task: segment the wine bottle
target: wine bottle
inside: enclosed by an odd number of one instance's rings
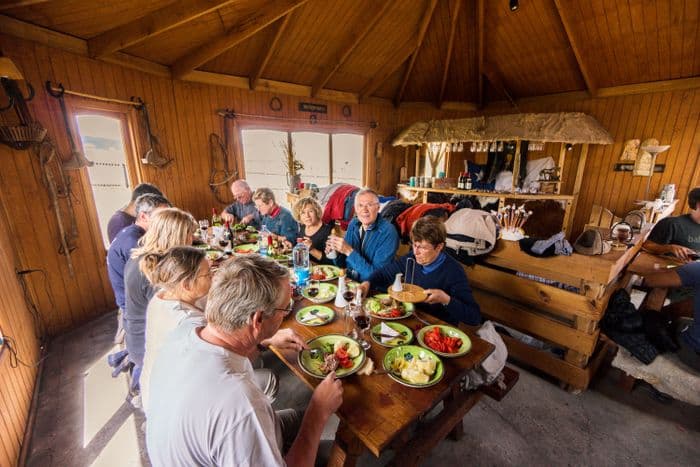
[[[222,226],[222,219],[217,213],[215,208],[212,208],[212,212],[211,225],[214,226]]]
[[[465,174],[465,180],[464,187],[465,185],[465,190],[471,190],[472,188],[472,180],[470,175],[467,171]]]

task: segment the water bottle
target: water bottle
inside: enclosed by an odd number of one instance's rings
[[[297,278],[297,284],[301,287],[305,287],[310,275],[310,269],[309,248],[303,243],[303,239],[299,238],[297,241],[297,245],[293,248],[292,253],[293,266],[294,272]]]
[[[267,251],[268,247],[269,239],[271,233],[265,224],[260,231],[259,236],[259,254],[263,256],[267,256]]]

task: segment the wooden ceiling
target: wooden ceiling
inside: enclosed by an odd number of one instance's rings
[[[200,71],[236,77],[254,89],[265,80],[307,86],[312,97],[328,91],[341,91],[362,100],[377,96],[397,102],[431,102],[438,106],[446,102],[483,104],[487,102],[576,91],[604,95],[606,88],[633,84],[700,77],[700,1],[689,0],[520,0],[517,11],[509,9],[509,0],[139,0],[51,0],[6,0],[0,4],[0,15],[81,39],[86,43],[88,53],[95,58],[134,57],[157,64],[175,78],[187,79]]]

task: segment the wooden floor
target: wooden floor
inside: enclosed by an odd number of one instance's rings
[[[643,387],[638,387],[628,395],[617,388],[615,376],[610,374],[594,382],[589,390],[579,395],[563,392],[556,384],[520,368],[520,381],[501,403],[485,398],[464,418],[466,436],[459,442],[443,441],[423,465],[463,465],[466,459],[477,465],[696,465],[700,454],[700,408],[677,402],[663,404],[653,399]],[[110,352],[116,317],[109,314],[55,340],[51,345],[42,380],[38,410],[27,465],[39,467],[105,465],[149,465],[144,447],[143,416],[125,401],[126,383],[123,377],[112,379],[104,356]],[[273,355],[266,355],[266,364],[280,372],[280,394],[275,406],[303,408],[311,395],[300,381],[280,364]],[[383,465],[385,458],[376,459],[368,454],[360,459],[360,465]],[[332,439],[337,418],[326,427],[323,439]]]

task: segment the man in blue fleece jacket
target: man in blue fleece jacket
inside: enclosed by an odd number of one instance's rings
[[[373,272],[391,263],[398,248],[399,238],[397,231],[389,222],[378,216],[379,210],[379,197],[373,190],[363,189],[357,193],[354,204],[356,216],[349,224],[344,239],[332,235],[328,238],[326,253],[334,250],[340,253],[334,262],[338,266],[347,268],[347,276],[354,280],[367,281]]]
[[[418,306],[439,319],[455,325],[460,321],[470,325],[481,325],[480,307],[473,298],[464,269],[457,261],[444,252],[446,232],[443,222],[434,216],[425,216],[416,221],[411,230],[412,251],[394,262],[374,272],[368,280],[360,285],[365,295],[370,289],[384,291],[392,284],[397,273],[403,273],[411,281],[412,270],[407,271],[406,265],[409,258],[415,260],[414,276],[411,282],[425,289],[428,296],[425,301]]]

